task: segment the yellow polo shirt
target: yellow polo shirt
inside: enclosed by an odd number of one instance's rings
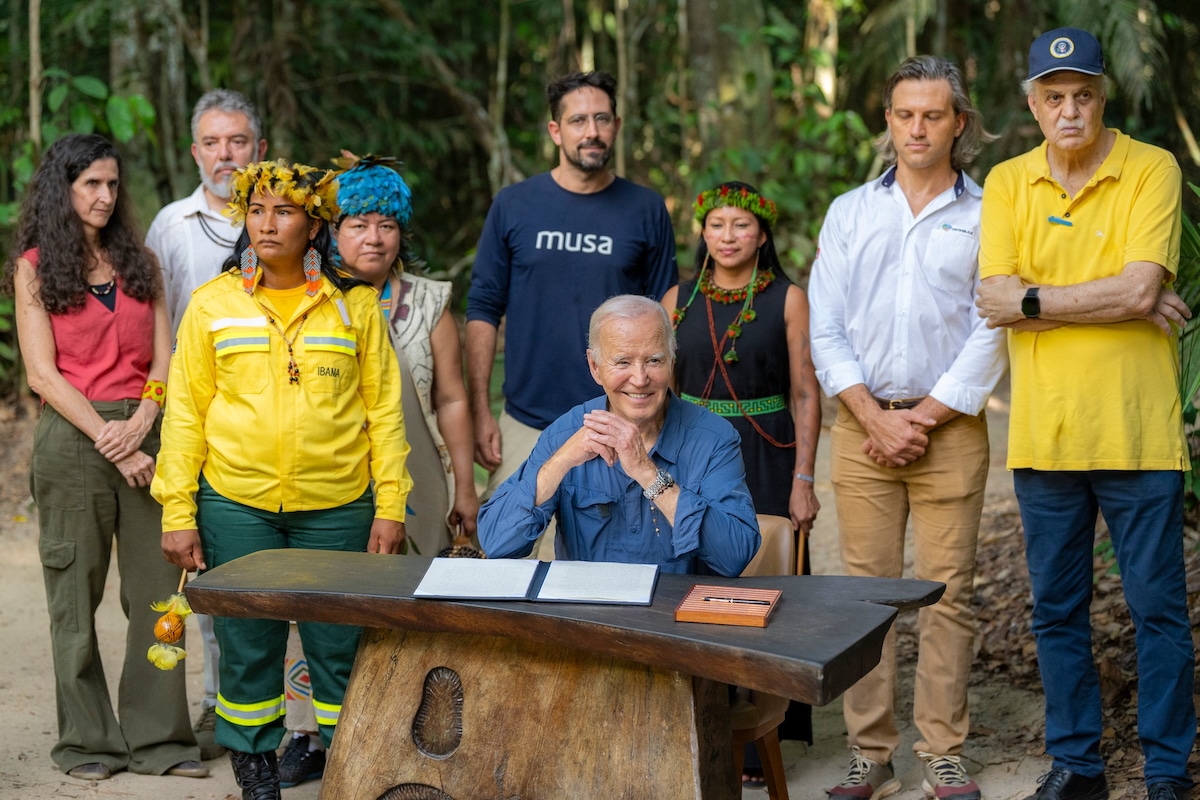
[[[1183,470],[1187,462],[1178,386],[1179,370],[1177,336],[1168,336],[1147,320],[1102,324],[1070,324],[1043,333],[1008,331],[1012,391],[1008,467],[1047,470]],[[1086,186],[1072,199],[1050,175],[1045,145],[996,166],[988,176],[982,196],[980,278],[1016,274],[1026,282],[1042,285],[1072,285],[1119,274],[1129,262],[1148,261],[1162,265],[1173,276],[1178,266],[1181,225],[1181,172],[1172,154],[1118,132],[1115,146]]]
[[[219,494],[244,505],[272,512],[321,510],[338,507],[359,498],[373,480],[377,517],[402,522],[411,482],[406,466],[408,451],[400,402],[400,374],[374,290],[365,285],[342,292],[324,277],[318,294],[303,297],[286,318],[259,287],[253,297],[243,292],[240,274],[228,271],[195,290],[179,328],[171,364],[160,454],[151,493],[163,505],[163,531],[195,528],[195,496],[201,472]],[[295,359],[297,379],[292,382],[288,363]]]

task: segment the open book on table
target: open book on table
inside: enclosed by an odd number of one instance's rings
[[[543,562],[526,559],[469,559],[435,558],[413,594],[415,598],[438,599],[518,600],[549,602],[602,603],[650,605],[658,575],[658,565],[603,562],[561,561]]]

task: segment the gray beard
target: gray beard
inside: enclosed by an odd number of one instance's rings
[[[201,182],[204,187],[214,195],[226,201],[230,200],[230,187],[232,176],[222,181],[217,181],[207,174],[202,167],[198,167]]]

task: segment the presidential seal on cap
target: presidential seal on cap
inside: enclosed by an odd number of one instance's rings
[[[1091,75],[1100,75],[1104,73],[1104,60],[1100,44],[1091,33],[1077,28],[1059,28],[1040,35],[1032,44],[1029,53],[1029,80],[1035,80],[1055,71],[1071,71]]]

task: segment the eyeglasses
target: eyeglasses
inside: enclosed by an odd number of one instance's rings
[[[564,121],[567,125],[573,128],[585,128],[589,120],[594,121],[596,128],[603,129],[611,128],[615,121],[615,117],[612,113],[602,112],[590,116],[583,114],[578,114],[567,117]]]

